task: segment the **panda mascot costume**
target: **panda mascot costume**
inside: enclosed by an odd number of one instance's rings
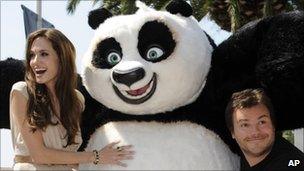
[[[121,140],[121,145],[132,144],[136,152],[134,160],[127,161],[128,169],[155,169],[220,170],[234,170],[238,168],[239,158],[231,151],[238,152],[224,121],[224,113],[226,105],[232,93],[247,88],[263,87],[272,97],[277,110],[280,129],[303,127],[303,117],[296,112],[304,105],[304,22],[303,13],[296,12],[250,23],[229,39],[216,48],[213,42],[199,26],[196,20],[191,15],[193,10],[185,1],[177,0],[168,4],[165,11],[156,11],[137,1],[138,10],[134,15],[113,16],[105,9],[99,9],[92,11],[89,15],[89,24],[96,32],[89,49],[84,58],[85,69],[83,79],[84,87],[94,99],[103,105],[96,113],[95,117],[88,116],[97,119],[82,126],[84,135],[90,130],[85,139],[89,139],[86,150],[90,151],[100,148],[113,141]],[[81,164],[79,169],[122,169],[114,166],[97,166],[90,164]]]
[[[121,140],[120,145],[132,144],[136,153],[133,160],[127,161],[128,169],[134,170],[141,169],[165,170],[170,169],[178,170],[219,169],[234,169],[238,167],[238,158],[220,138],[215,132],[207,127],[225,127],[224,123],[218,122],[223,115],[213,116],[201,109],[204,105],[201,93],[206,83],[206,79],[210,68],[213,42],[199,26],[197,21],[191,16],[192,9],[185,1],[175,1],[167,6],[167,11],[156,11],[137,1],[139,9],[136,14],[111,17],[110,13],[105,9],[99,9],[92,11],[89,15],[89,24],[96,32],[88,51],[84,57],[84,70],[83,83],[86,89],[93,98],[106,107],[97,113],[101,120],[87,126],[83,133],[89,130],[92,125],[98,125],[94,133],[90,136],[86,151],[90,151],[101,148],[111,142]],[[86,164],[80,164],[80,169],[112,169],[117,170],[122,168],[118,166],[109,166]]]
[[[87,164],[79,164],[80,170],[119,170],[123,169],[138,170],[237,170],[239,166],[238,147],[225,125],[224,116],[225,108],[230,97],[233,92],[249,88],[264,88],[273,101],[277,119],[277,130],[293,129],[304,127],[304,116],[298,113],[304,105],[304,16],[303,12],[292,12],[249,23],[217,47],[209,36],[199,27],[198,23],[192,16],[192,8],[185,2],[181,0],[174,0],[166,6],[166,11],[156,11],[137,1],[139,9],[135,14],[129,15],[114,16],[105,9],[97,9],[90,12],[89,17],[89,25],[96,30],[95,35],[84,58],[84,73],[82,78],[83,84],[79,88],[86,98],[86,105],[81,124],[83,143],[80,150],[91,151],[95,149],[100,149],[111,142],[120,140],[120,145],[132,144],[136,153],[133,160],[125,161],[128,167]],[[1,81],[1,88],[9,85]]]

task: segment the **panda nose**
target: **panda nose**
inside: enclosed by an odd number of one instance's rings
[[[143,68],[138,68],[131,71],[132,72],[123,73],[119,73],[119,72],[114,70],[112,74],[114,80],[118,83],[124,84],[128,86],[129,87],[134,83],[140,80],[145,76],[145,72]]]

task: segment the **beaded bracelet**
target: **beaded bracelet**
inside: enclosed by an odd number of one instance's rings
[[[97,165],[100,161],[100,160],[99,156],[100,158],[99,153],[97,150],[93,150],[94,158],[93,164]]]

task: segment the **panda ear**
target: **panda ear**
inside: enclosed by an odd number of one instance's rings
[[[89,12],[88,21],[89,26],[93,29],[95,30],[97,27],[107,19],[113,16],[112,13],[105,8],[100,8],[93,10]]]
[[[183,0],[173,0],[166,6],[166,10],[169,12],[173,14],[177,14],[178,13],[185,17],[187,17],[191,16],[193,11],[191,6],[186,2]]]

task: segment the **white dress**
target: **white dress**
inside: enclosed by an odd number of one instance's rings
[[[60,123],[56,125],[50,125],[46,127],[45,131],[42,131],[43,140],[46,147],[60,150],[69,151],[77,151],[82,142],[81,134],[79,130],[75,138],[75,142],[78,144],[73,144],[68,146],[64,148],[67,142],[67,138],[64,138],[66,134],[66,130],[61,123],[57,117],[53,116],[51,121],[55,122],[57,121]],[[12,136],[12,140],[14,152],[14,155],[29,156],[29,152],[27,146],[26,146],[19,129],[16,124],[15,118],[17,114],[14,115],[10,113],[10,124]],[[15,163],[13,167],[14,170],[74,170],[78,169],[76,165],[47,165],[43,164],[23,163]],[[26,82],[17,82],[12,86],[11,95],[14,90],[22,93],[22,95],[28,99],[28,95]],[[84,98],[82,94],[77,90],[75,90],[79,98],[84,108]]]

